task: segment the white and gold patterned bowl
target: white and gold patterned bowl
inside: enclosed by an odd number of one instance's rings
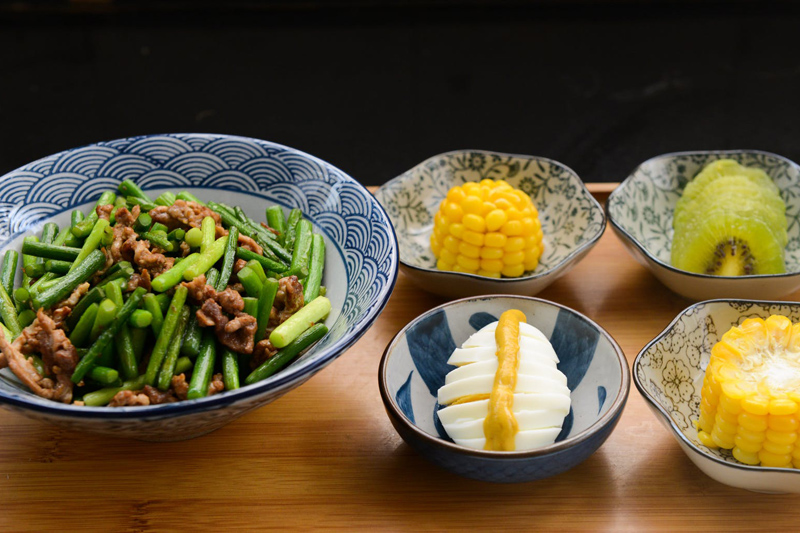
[[[386,210],[397,234],[401,269],[417,285],[427,291],[451,298],[456,298],[487,294],[509,294],[534,295],[564,274],[586,255],[601,237],[606,225],[603,209],[591,195],[577,174],[565,165],[547,158],[472,150],[460,150],[433,156],[382,186],[376,193],[376,198]],[[469,182],[476,182],[487,178],[504,180],[530,195],[539,212],[545,248],[538,267],[518,278],[495,279],[471,274],[441,271],[436,268],[436,260],[430,249],[430,238],[435,214],[450,188]]]
[[[702,385],[712,346],[732,327],[738,325],[746,319],[755,317],[766,318],[773,314],[785,315],[795,322],[800,321],[800,303],[741,300],[712,300],[698,303],[682,311],[666,329],[647,345],[637,356],[633,364],[634,383],[660,422],[673,434],[681,448],[695,465],[708,476],[724,484],[759,492],[785,492],[800,493],[800,470],[795,469],[749,466],[738,462],[728,450],[707,448],[698,439],[695,424],[699,417]]]
[[[661,155],[642,163],[607,199],[606,210],[611,226],[636,260],[649,269],[665,285],[674,292],[692,300],[723,298],[780,299],[800,288],[800,166],[784,157],[766,152],[749,150],[685,152]],[[763,169],[776,183],[787,206],[788,233],[789,241],[786,248],[786,273],[781,274],[726,277],[688,272],[673,267],[670,260],[673,231],[672,224],[674,208],[686,185],[705,165],[719,159],[732,159],[744,165]]]

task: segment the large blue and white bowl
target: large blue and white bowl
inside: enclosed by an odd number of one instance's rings
[[[132,180],[154,197],[166,190],[188,190],[200,198],[241,206],[254,220],[264,220],[267,206],[299,207],[326,241],[326,262],[323,281],[333,309],[327,320],[328,335],[283,371],[257,384],[198,400],[144,407],[92,408],[61,404],[34,396],[7,369],[0,372],[0,405],[31,417],[80,430],[148,440],[184,440],[215,430],[245,413],[270,402],[298,386],[334,360],[364,334],[383,309],[393,289],[397,276],[398,248],[390,220],[373,196],[350,176],[322,160],[295,149],[262,140],[221,135],[197,134],[165,134],[121,139],[73,149],[35,161],[0,178],[0,250],[20,249],[24,235],[38,234],[46,221],[67,224],[73,208],[88,212],[103,190],[115,189],[122,180]]]
[[[630,375],[623,351],[608,333],[584,315],[558,304],[532,297],[493,295],[453,301],[424,313],[401,330],[387,347],[379,367],[379,388],[390,421],[403,439],[429,461],[451,472],[474,479],[496,482],[519,482],[537,480],[561,473],[579,464],[595,452],[608,437],[619,420],[630,390]],[[486,324],[496,321],[507,309],[519,309],[527,316],[527,322],[538,328],[551,342],[560,360],[558,367],[566,376],[572,399],[571,409],[554,444],[528,451],[501,452],[472,449],[456,444],[448,437],[437,416],[437,391],[444,384],[446,374],[454,368],[446,363],[453,350]]]

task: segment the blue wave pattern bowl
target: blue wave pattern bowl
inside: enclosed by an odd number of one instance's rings
[[[541,157],[518,155],[472,150],[460,150],[434,156],[387,183],[376,192],[376,198],[386,209],[398,235],[401,267],[413,282],[427,291],[450,298],[499,293],[534,295],[564,274],[582,259],[601,237],[606,224],[603,210],[574,171],[559,162]],[[518,278],[495,279],[471,274],[441,271],[436,268],[436,260],[429,247],[435,213],[451,187],[487,179],[502,179],[530,195],[539,212],[545,250],[536,269]]]
[[[735,150],[686,152],[661,155],[642,163],[608,198],[606,208],[612,228],[634,258],[650,270],[665,285],[674,292],[692,300],[702,300],[718,298],[778,299],[800,288],[800,166],[781,156],[761,151]],[[672,222],[675,205],[688,182],[708,164],[719,159],[733,159],[743,165],[763,169],[775,182],[787,207],[788,239],[785,256],[786,274],[725,277],[694,273],[678,269],[671,265]]]
[[[702,386],[712,347],[731,327],[739,325],[748,318],[766,318],[773,314],[781,314],[796,322],[800,321],[800,303],[741,300],[711,300],[698,303],[682,311],[665,330],[644,347],[634,360],[633,371],[636,386],[657,418],[675,438],[683,451],[698,468],[712,478],[724,484],[759,492],[785,492],[800,493],[800,470],[792,469],[750,466],[738,462],[727,449],[708,449],[698,439],[695,423],[699,418]]]
[[[379,367],[379,385],[382,399],[391,422],[403,439],[429,461],[456,474],[479,480],[497,482],[521,482],[541,479],[561,473],[579,464],[595,452],[608,437],[618,421],[626,402],[630,386],[630,376],[626,359],[620,347],[601,327],[576,311],[542,299],[520,296],[491,295],[453,301],[433,309],[415,319],[399,332],[386,349]],[[444,383],[446,374],[454,368],[446,363],[453,350],[480,328],[499,319],[502,312],[515,308],[525,313],[528,322],[541,330],[552,344],[560,360],[558,367],[567,377],[572,401],[572,407],[554,444],[530,451],[501,452],[478,450],[457,445],[448,437],[437,416],[437,391]]]
[[[77,208],[87,213],[103,190],[115,189],[122,180],[131,179],[154,197],[166,190],[188,190],[200,198],[239,205],[255,220],[264,220],[266,207],[277,204],[287,209],[298,206],[326,241],[327,256],[323,282],[334,307],[326,322],[330,330],[328,335],[283,371],[259,383],[203,399],[148,407],[93,408],[59,404],[33,395],[6,369],[0,372],[0,405],[31,417],[80,430],[148,440],[182,440],[203,434],[218,428],[249,411],[270,402],[305,382],[346,350],[369,328],[385,306],[396,281],[398,256],[396,239],[387,214],[367,190],[344,172],[319,159],[295,149],[262,140],[220,135],[192,134],[167,134],[121,139],[73,149],[38,160],[0,178],[0,248],[20,250],[23,236],[39,232],[45,221],[68,224],[70,211]]]

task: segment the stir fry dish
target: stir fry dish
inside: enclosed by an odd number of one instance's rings
[[[188,192],[162,194],[153,201],[133,182],[125,181],[114,191],[104,191],[89,215],[73,210],[70,225],[60,229],[54,222],[44,224],[40,237],[28,236],[22,241],[22,284],[14,288],[20,252],[7,250],[0,273],[0,369],[6,367],[37,396],[60,402],[88,406],[125,406],[150,405],[196,399],[258,382],[280,370],[329,331],[322,322],[332,308],[321,283],[325,256],[324,240],[296,208],[286,216],[280,205],[266,208],[266,223],[256,223],[240,208],[201,200]]]

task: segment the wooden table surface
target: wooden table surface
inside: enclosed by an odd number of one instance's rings
[[[83,434],[46,425],[0,409],[0,530],[124,531],[228,528],[293,530],[326,529],[395,531],[498,529],[521,527],[526,530],[607,531],[660,529],[706,531],[747,529],[797,530],[797,495],[762,495],[724,486],[705,476],[687,459],[670,433],[659,424],[633,385],[619,425],[599,451],[575,469],[549,479],[524,484],[496,485],[461,478],[427,463],[400,439],[386,416],[378,391],[377,370],[382,351],[397,331],[415,317],[445,300],[419,292],[401,272],[394,292],[380,318],[356,345],[307,383],[273,403],[247,415],[209,435],[180,443],[147,443]],[[639,350],[691,302],[671,293],[629,255],[609,227],[599,243],[580,264],[537,296],[572,307],[598,322],[618,341],[631,364]],[[602,202],[610,186],[596,185],[590,187]]]

